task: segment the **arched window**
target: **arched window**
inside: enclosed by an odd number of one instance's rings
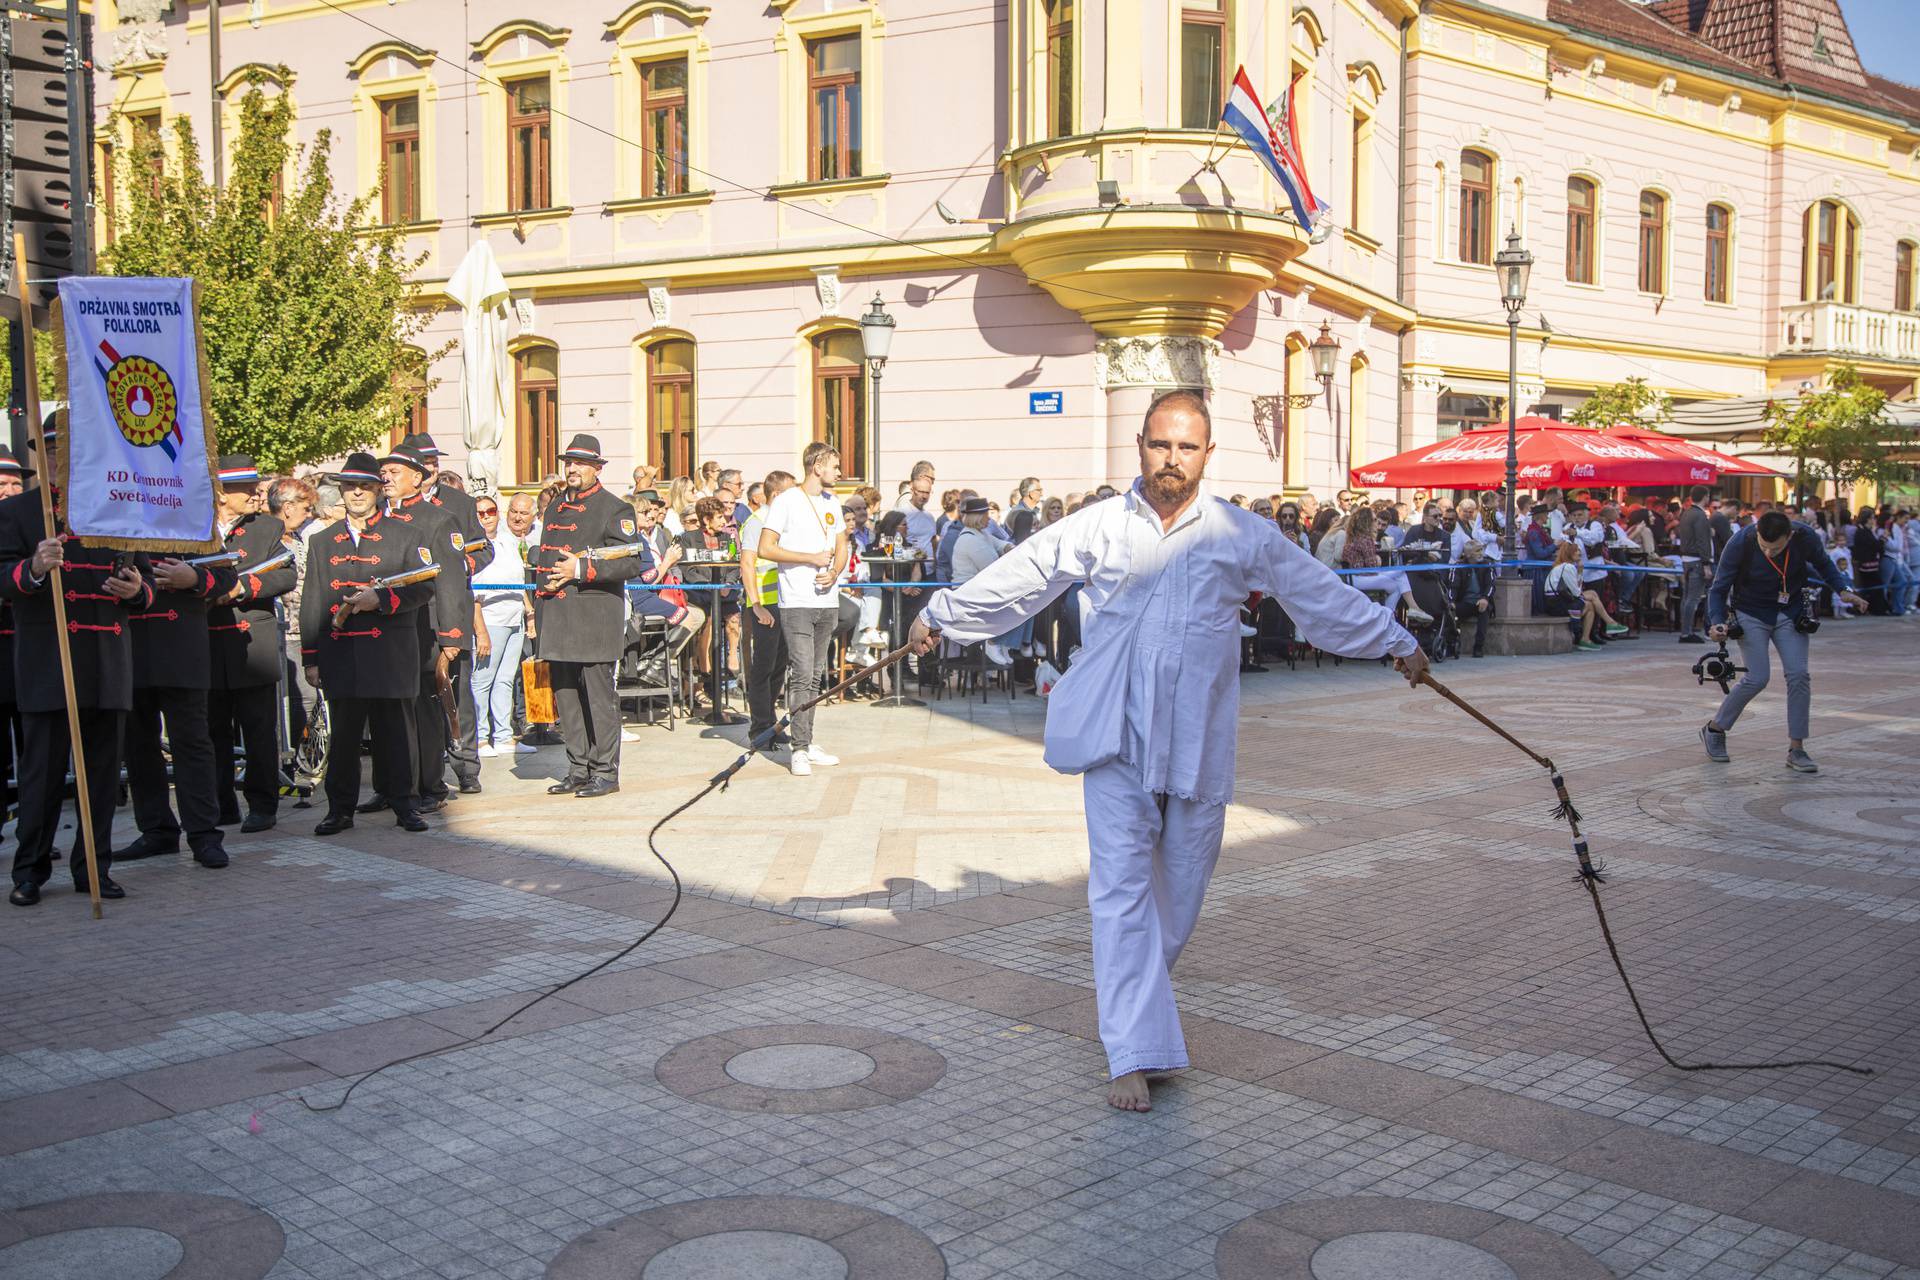
[[[1638,288],[1643,293],[1662,294],[1666,292],[1667,266],[1667,239],[1666,232],[1668,201],[1664,195],[1651,190],[1643,190],[1640,195]]]
[[[813,439],[831,444],[840,454],[843,479],[868,479],[867,432],[863,350],[859,333],[851,329],[835,329],[813,337]]]
[[[1046,79],[1045,115],[1047,136],[1056,138],[1073,134],[1075,124],[1074,29],[1076,0],[1042,0],[1042,20],[1044,28]]]
[[[427,410],[426,355],[420,348],[407,346],[391,377],[397,413],[389,430],[389,448],[397,447],[407,435],[427,432]]]
[[[1848,207],[1836,200],[1822,200],[1809,207],[1803,216],[1803,274],[1802,301],[1836,301],[1851,304],[1857,302],[1859,221]]]
[[[1724,204],[1714,203],[1707,206],[1705,254],[1704,297],[1709,302],[1725,303],[1730,301],[1731,285],[1733,212]]]
[[[1459,257],[1462,262],[1486,265],[1492,262],[1492,242],[1494,161],[1487,154],[1468,148],[1461,153],[1459,195]]]
[[[1567,223],[1566,278],[1571,283],[1592,284],[1596,282],[1596,249],[1597,187],[1593,181],[1583,177],[1569,177],[1567,185]]]
[[[558,471],[558,349],[550,344],[527,345],[514,353],[516,412],[516,481],[524,485],[535,485]]]
[[[648,460],[666,478],[694,475],[698,460],[696,451],[695,346],[690,340],[670,339],[653,344],[646,351],[647,384]]]
[[[1911,311],[1915,309],[1916,288],[1915,282],[1917,249],[1914,241],[1902,240],[1896,244],[1894,309],[1900,311]]]

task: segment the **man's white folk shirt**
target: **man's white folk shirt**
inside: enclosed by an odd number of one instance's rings
[[[1283,535],[1276,524],[1219,499],[1199,496],[1166,532],[1137,482],[1125,495],[1091,505],[1038,531],[959,588],[936,595],[922,613],[947,638],[968,644],[1008,633],[1079,581],[1092,611],[1084,629],[1084,651],[1075,667],[1105,644],[1128,645],[1127,660],[1089,665],[1108,674],[1098,685],[1068,681],[1055,688],[1047,715],[1083,723],[1111,699],[1125,706],[1119,759],[1136,770],[1146,790],[1219,805],[1232,800],[1239,689],[1239,606],[1256,590],[1279,600],[1307,640],[1326,652],[1354,657],[1405,656],[1418,644],[1391,616]]]

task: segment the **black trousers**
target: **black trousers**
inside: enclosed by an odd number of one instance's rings
[[[207,710],[208,692],[200,689],[148,688],[135,690],[125,729],[125,761],[134,817],[142,835],[177,845],[183,827],[195,853],[223,845],[215,783],[216,755],[208,733]],[[162,747],[162,719],[173,762],[173,787],[178,796],[179,816],[177,820],[168,796],[168,773]]]
[[[757,620],[753,607],[744,611],[742,627],[747,669],[746,682],[749,717],[749,739],[773,727],[776,721],[775,706],[788,664],[786,643],[775,606],[769,606],[766,611],[770,621],[763,624]]]
[[[214,767],[214,791],[221,823],[239,821],[232,765],[237,730],[245,755],[242,787],[249,812],[271,817],[277,813],[280,788],[277,685],[267,684],[252,687],[210,690],[207,696],[207,715]]]
[[[471,651],[460,651],[448,667],[460,733],[457,739],[450,740],[446,713],[439,694],[435,670],[431,666],[422,673],[422,686],[413,710],[417,733],[417,760],[418,794],[427,799],[443,798],[448,792],[446,764],[450,758],[457,783],[477,781],[480,775],[476,712],[471,691],[472,661]]]
[[[550,666],[555,706],[569,761],[568,777],[618,781],[621,725],[613,662],[591,663],[553,661]]]
[[[373,776],[398,817],[412,813],[416,791],[413,776],[416,744],[408,699],[374,699],[331,696],[328,700],[330,743],[324,784],[328,805],[328,816],[352,816],[359,801],[361,773],[359,744],[369,729],[373,763]]]
[[[20,761],[20,809],[13,872],[13,883],[44,885],[51,875],[51,852],[64,799],[65,777],[71,747],[66,710],[23,713]],[[81,709],[80,716],[97,862],[102,877],[107,879],[111,862],[111,826],[117,792],[125,712]],[[86,875],[83,853],[84,828],[77,827],[69,867],[77,882]]]

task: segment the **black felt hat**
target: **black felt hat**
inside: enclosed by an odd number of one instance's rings
[[[596,437],[588,434],[575,434],[567,448],[559,454],[559,460],[586,463],[597,466],[604,466],[607,460],[601,455],[599,442]]]

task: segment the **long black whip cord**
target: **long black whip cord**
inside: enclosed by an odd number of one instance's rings
[[[1594,864],[1579,824],[1580,816],[1569,795],[1563,777],[1550,758],[1540,755],[1429,674],[1423,672],[1418,683],[1423,683],[1547,770],[1559,802],[1551,816],[1568,822],[1579,867],[1577,879],[1590,898],[1607,949],[1632,1006],[1649,1042],[1668,1066],[1683,1072],[1785,1070],[1804,1066],[1819,1067],[1870,1077],[1873,1069],[1822,1059],[1776,1060],[1757,1062],[1687,1063],[1677,1060],[1659,1040],[1625,967],[1599,894],[1599,885],[1604,883],[1603,868]]]
[[[319,1114],[337,1111],[346,1105],[360,1085],[390,1069],[464,1048],[486,1039],[535,1006],[630,956],[666,926],[683,899],[683,884],[675,868],[657,847],[656,837],[666,825],[717,790],[725,790],[733,776],[790,723],[793,717],[839,694],[847,688],[874,675],[908,655],[912,646],[902,646],[849,676],[800,706],[789,709],[773,726],[752,738],[734,761],[708,781],[697,793],[664,815],[648,830],[647,843],[650,854],[665,868],[673,882],[674,894],[666,912],[633,942],[563,982],[529,998],[487,1028],[448,1045],[430,1049],[389,1061],[354,1078],[337,1101],[319,1106],[299,1094],[254,1111],[248,1121],[249,1132],[260,1133],[264,1115],[274,1107],[295,1100],[309,1112]]]

